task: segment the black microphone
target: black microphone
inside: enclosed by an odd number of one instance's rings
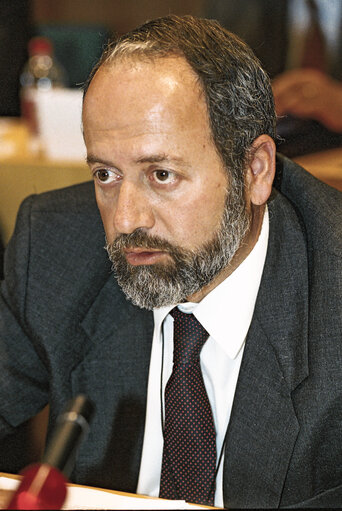
[[[52,466],[59,470],[68,478],[72,472],[78,448],[83,439],[89,431],[89,425],[94,411],[94,407],[91,401],[84,395],[79,395],[69,402],[62,414],[58,417],[55,430],[52,437],[42,458],[42,462]]]
[[[66,497],[68,478],[73,468],[78,448],[88,431],[90,422],[94,412],[94,404],[84,395],[79,395],[70,401],[62,413],[58,418],[56,426],[41,463],[30,465],[22,471],[22,480],[10,502],[7,509],[61,509]]]

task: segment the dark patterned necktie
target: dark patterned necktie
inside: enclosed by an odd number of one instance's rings
[[[310,22],[305,39],[301,63],[301,67],[317,69],[321,71],[326,71],[327,60],[326,55],[326,44],[324,35],[322,31],[319,16],[318,8],[314,0],[307,0],[307,3],[310,15]]]
[[[210,405],[206,391],[200,366],[200,352],[209,335],[193,314],[186,314],[175,308],[170,312],[174,319],[174,341],[173,370],[165,389],[165,408],[164,443],[160,489],[160,497],[171,499],[181,499],[189,502],[210,505],[214,505],[216,454],[216,439],[214,423]]]

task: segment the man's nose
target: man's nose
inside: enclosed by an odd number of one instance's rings
[[[140,186],[128,181],[121,183],[120,190],[114,214],[114,227],[117,233],[124,234],[129,234],[140,228],[151,229],[154,224],[154,216],[148,198]]]

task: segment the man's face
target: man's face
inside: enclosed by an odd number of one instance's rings
[[[226,173],[212,140],[205,100],[195,74],[182,57],[169,57],[152,61],[123,60],[100,69],[93,79],[85,97],[83,116],[84,134],[90,168],[94,177],[97,202],[105,230],[109,250],[119,282],[128,296],[140,306],[151,308],[193,298],[199,289],[205,287],[208,293],[221,279],[218,275],[234,254],[248,228],[248,217],[242,204],[233,204]],[[188,271],[194,265],[207,267],[222,247],[222,237],[228,239],[224,251],[231,251],[221,259],[205,278],[198,276],[196,285]],[[172,283],[173,292],[160,289],[164,283]],[[145,292],[142,299],[130,295],[138,289]],[[229,232],[238,219],[238,234]],[[236,211],[233,219],[227,218],[231,209]],[[151,296],[149,301],[146,297],[146,288]]]

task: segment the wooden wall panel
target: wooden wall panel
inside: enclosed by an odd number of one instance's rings
[[[33,19],[35,23],[55,23],[100,24],[107,26],[110,29],[119,32],[124,32],[142,23],[146,20],[171,13],[178,14],[187,14],[202,15],[204,0],[57,0],[32,0],[32,9]]]

